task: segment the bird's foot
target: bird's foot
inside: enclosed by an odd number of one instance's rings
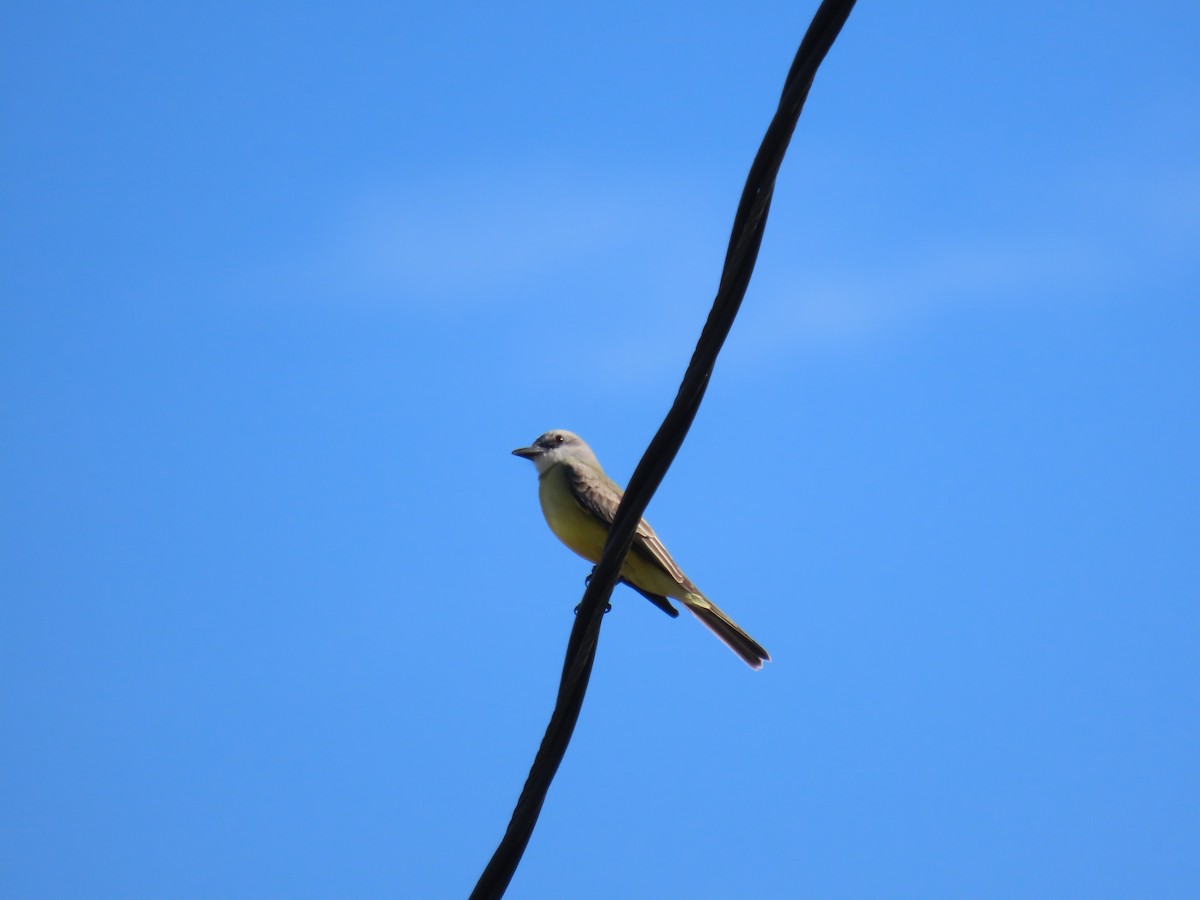
[[[585,579],[585,587],[589,587],[595,572],[596,567],[593,567],[592,571]],[[607,603],[604,612],[606,614],[611,611],[612,608],[611,603]],[[577,616],[581,605],[581,604],[576,606],[574,611]]]
[[[604,604],[604,612],[612,612],[612,604]],[[577,617],[580,612],[580,608],[584,604],[575,604],[575,613]]]

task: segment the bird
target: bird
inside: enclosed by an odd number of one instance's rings
[[[513,450],[513,455],[532,461],[538,470],[540,507],[552,532],[571,550],[593,563],[598,563],[624,491],[606,475],[594,452],[582,438],[569,431],[558,429],[541,434],[531,445]],[[749,666],[758,671],[771,656],[688,579],[645,519],[639,522],[630,551],[621,569],[620,578],[673,618],[679,615],[667,598],[679,601]]]

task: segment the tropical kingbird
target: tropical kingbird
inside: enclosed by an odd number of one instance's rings
[[[565,430],[554,430],[541,435],[531,446],[513,450],[513,454],[533,461],[538,470],[540,504],[550,529],[567,547],[593,563],[599,562],[623,492],[604,472],[591,448],[579,436]],[[697,589],[679,568],[646,520],[641,520],[637,528],[632,547],[621,569],[621,579],[671,616],[679,614],[666,598],[673,598],[679,601],[751,667],[760,670],[770,654]]]

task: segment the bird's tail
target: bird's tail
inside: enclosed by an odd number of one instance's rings
[[[688,594],[682,601],[688,610],[692,613],[723,642],[756,671],[761,669],[765,661],[770,661],[770,657],[766,650],[735,623],[718,607],[705,597],[697,592]]]

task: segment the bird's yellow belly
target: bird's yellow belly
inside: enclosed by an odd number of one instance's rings
[[[594,563],[598,561],[602,553],[607,536],[607,528],[598,520],[583,509],[574,498],[564,472],[558,468],[550,470],[539,482],[539,500],[546,520],[553,533],[569,548],[584,558]]]

